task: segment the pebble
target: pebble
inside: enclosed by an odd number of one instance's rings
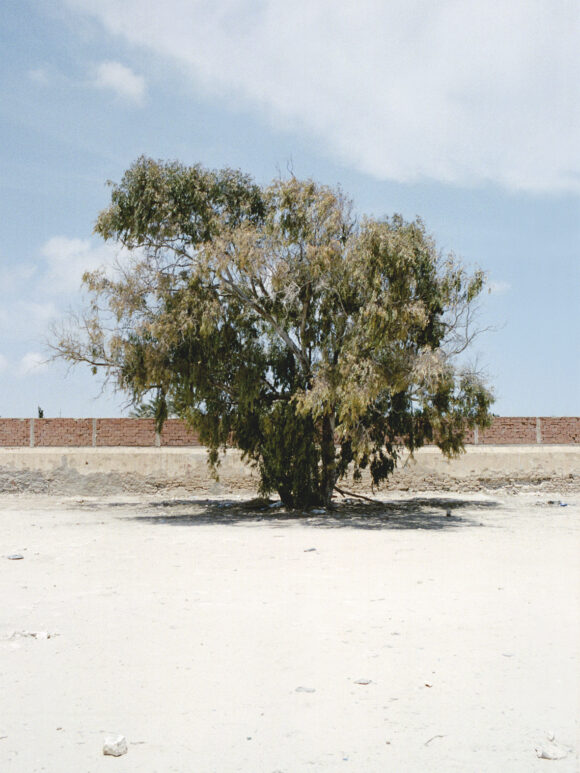
[[[118,757],[128,753],[128,746],[126,738],[122,735],[110,736],[105,738],[103,749],[103,754],[105,755]]]
[[[569,750],[559,744],[555,740],[555,736],[553,732],[549,732],[547,735],[547,742],[535,747],[535,751],[538,758],[549,760],[560,760],[565,758],[568,754]]]

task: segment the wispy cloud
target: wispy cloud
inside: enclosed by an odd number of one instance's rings
[[[119,62],[111,61],[105,61],[100,64],[97,69],[94,85],[99,88],[112,91],[119,97],[137,105],[143,104],[146,93],[146,84],[144,78],[136,74],[128,67]]]
[[[459,3],[454,0],[358,0],[296,0],[286,3],[275,0],[167,0],[162,5],[155,0],[63,0],[73,7],[96,17],[110,33],[180,63],[196,88],[259,107],[278,127],[298,131],[317,140],[346,163],[379,178],[410,181],[426,178],[458,184],[492,182],[527,191],[580,190],[580,163],[578,154],[580,58],[577,53],[580,13],[577,3],[548,0],[480,0],[476,3]],[[103,83],[125,82],[117,64],[103,71]],[[122,88],[138,97],[141,93],[131,74]]]
[[[29,70],[28,75],[31,80],[36,83],[43,86],[49,84],[49,77],[45,69],[41,67]]]
[[[494,295],[502,295],[508,293],[511,289],[511,283],[504,281],[489,280],[487,284],[488,292]]]
[[[13,345],[17,340],[33,342],[42,340],[52,322],[59,318],[61,313],[58,308],[53,302],[48,301],[22,300],[16,299],[12,301],[3,301],[0,307],[0,334]]]
[[[17,359],[12,361],[2,354],[0,354],[0,372],[11,373],[12,376],[19,378],[39,373],[47,369],[48,366],[47,357],[39,352],[34,351],[30,351]]]
[[[18,290],[23,290],[30,282],[38,268],[32,263],[20,264],[2,265],[2,286],[0,292],[5,296]]]
[[[37,373],[48,368],[47,357],[39,352],[27,352],[20,360],[17,364],[15,370],[15,375],[21,377]]]
[[[74,292],[80,290],[82,277],[85,272],[95,270],[102,267],[109,267],[114,264],[120,252],[118,246],[103,243],[95,246],[87,239],[74,238],[63,236],[55,236],[46,241],[41,250],[41,255],[44,260],[46,271],[46,288],[49,293],[66,292]]]

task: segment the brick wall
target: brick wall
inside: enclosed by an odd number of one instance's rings
[[[5,419],[0,419],[0,446],[26,446],[30,445],[30,421],[27,419]]]
[[[107,418],[65,419],[61,418],[27,419],[0,418],[0,447],[60,447],[64,446],[95,447],[150,447],[154,446],[177,447],[200,446],[198,438],[180,419],[167,419],[160,436],[155,431],[154,419]],[[556,444],[580,444],[580,417],[496,417],[490,429],[466,432],[466,443],[478,445]]]
[[[92,419],[70,419],[55,418],[51,419],[35,419],[32,424],[33,438],[28,432],[29,443],[24,444],[36,447],[42,447],[51,446],[55,447],[66,446],[92,446],[92,429],[93,423]]]
[[[172,446],[176,447],[189,446],[200,446],[197,435],[191,431],[185,423],[178,419],[168,419],[164,424],[159,442],[163,446]]]
[[[141,419],[122,418],[118,419],[96,419],[96,433],[95,446],[142,446],[146,447],[156,445],[155,419]]]
[[[493,420],[492,424],[488,429],[478,431],[477,443],[481,445],[528,444],[535,444],[537,441],[537,421],[535,417],[498,417]]]
[[[541,442],[545,444],[576,444],[580,443],[580,417],[543,417],[540,419],[541,435]]]

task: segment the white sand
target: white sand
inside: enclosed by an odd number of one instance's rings
[[[90,773],[98,771],[206,773],[300,771],[515,773],[580,771],[580,495],[566,495],[567,507],[545,504],[554,494],[453,495],[452,517],[445,517],[446,501],[429,492],[422,501],[415,495],[390,495],[383,509],[301,519],[259,514],[248,517],[238,508],[192,500],[161,505],[152,497],[82,500],[18,496],[0,498],[0,587],[3,601],[0,622],[0,771]],[[534,749],[552,731],[561,745],[574,749],[561,761],[538,760]],[[119,759],[101,756],[105,734],[125,734],[129,752]],[[22,637],[17,632],[44,632],[52,638]],[[11,553],[22,553],[24,560],[7,560]]]

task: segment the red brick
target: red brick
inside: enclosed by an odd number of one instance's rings
[[[30,445],[30,422],[34,421],[34,445],[41,447],[76,446],[83,447],[91,446],[93,441],[93,421],[96,426],[96,445],[102,447],[152,447],[157,445],[154,420],[125,418],[79,419],[58,418],[42,419],[24,419],[0,418],[0,447],[25,447]],[[580,444],[580,417],[517,417],[496,417],[489,429],[478,431],[478,444],[485,445],[536,444],[538,421],[540,426],[542,444]],[[200,446],[198,436],[180,419],[168,419],[158,441],[161,446],[172,447]],[[475,441],[474,433],[468,429],[465,439],[466,445]]]

